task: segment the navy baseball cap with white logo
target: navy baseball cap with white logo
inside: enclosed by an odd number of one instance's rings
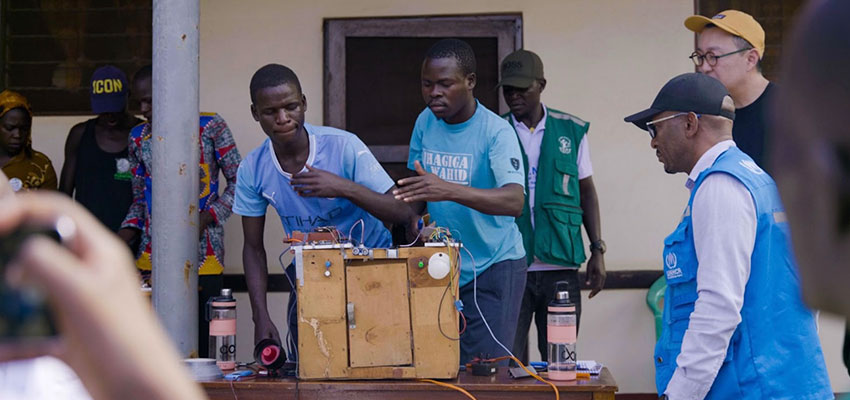
[[[98,114],[124,111],[127,105],[128,83],[126,76],[119,68],[110,65],[106,65],[95,70],[92,76],[90,89],[91,99],[91,108],[94,114]]]
[[[624,122],[630,122],[642,129],[647,130],[646,124],[655,116],[665,111],[686,112],[693,112],[698,114],[722,116],[734,120],[736,114],[732,111],[723,110],[722,106],[725,98],[730,96],[728,90],[720,81],[707,75],[696,73],[686,73],[675,77],[666,83],[658,93],[650,108],[626,117]]]

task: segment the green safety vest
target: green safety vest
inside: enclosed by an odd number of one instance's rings
[[[534,225],[532,227],[529,199],[526,195],[522,215],[515,220],[522,235],[529,266],[536,258],[545,263],[566,266],[579,267],[586,259],[581,229],[583,218],[578,176],[578,148],[589,127],[589,123],[569,114],[547,107],[547,116],[536,177]],[[523,159],[525,170],[529,170],[528,158],[523,147]],[[504,116],[513,127],[510,114],[505,114]],[[528,187],[528,179],[526,175],[526,187]]]

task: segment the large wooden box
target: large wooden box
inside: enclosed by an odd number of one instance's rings
[[[458,245],[447,246],[368,250],[341,246],[295,246],[298,334],[299,378],[304,379],[373,379],[456,378],[459,365],[458,314],[454,304],[457,287],[456,264]],[[432,256],[435,264],[448,262],[451,271],[443,279],[435,279],[428,272]]]

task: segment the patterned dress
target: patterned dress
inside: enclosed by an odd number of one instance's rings
[[[47,156],[40,152],[31,149],[28,143],[27,147],[14,157],[6,164],[2,166],[2,170],[9,180],[11,186],[14,191],[25,191],[39,189],[47,189],[56,190],[58,185],[57,176],[51,162]]]
[[[230,215],[233,201],[237,172],[241,157],[226,122],[216,113],[202,113],[200,117],[200,186],[199,205],[200,211],[208,211],[212,214],[214,221],[208,225],[201,236],[198,251],[199,275],[221,274],[223,270],[224,250],[224,235],[223,224]],[[130,133],[129,154],[132,171],[133,202],[121,227],[138,228],[142,233],[136,265],[140,270],[152,270],[150,221],[152,204],[152,186],[151,167],[152,163],[151,138],[151,125],[146,122],[135,127]],[[223,173],[227,184],[223,193],[219,195],[219,172]]]

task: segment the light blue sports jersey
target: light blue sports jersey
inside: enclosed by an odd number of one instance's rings
[[[438,119],[428,107],[418,117],[412,134],[409,153],[408,168],[414,169],[414,161],[418,160],[426,171],[430,172],[449,182],[484,189],[493,189],[512,183],[525,186],[525,174],[519,144],[513,129],[506,121],[476,101],[476,111],[469,120],[458,124],[450,124]],[[455,202],[428,202],[428,211],[438,226],[446,227],[472,254],[479,274],[496,262],[523,258],[525,254],[520,233],[515,223],[515,217],[487,215]],[[466,251],[461,251],[462,259],[460,285],[465,285],[473,280],[472,261]]]
[[[239,166],[233,212],[243,216],[264,216],[269,205],[277,211],[285,231],[290,235],[294,231],[309,232],[320,226],[334,226],[346,236],[350,230],[360,218],[364,221],[364,244],[368,247],[391,247],[391,235],[380,220],[344,198],[326,198],[302,197],[293,190],[290,183],[291,175],[282,169],[275,154],[270,139],[266,139],[262,145],[252,151]],[[360,184],[378,193],[385,193],[395,184],[362,141],[352,133],[331,127],[315,126],[304,123],[309,139],[309,155],[306,163],[316,168],[327,171]],[[361,227],[357,226],[351,236],[359,243],[361,236]]]

